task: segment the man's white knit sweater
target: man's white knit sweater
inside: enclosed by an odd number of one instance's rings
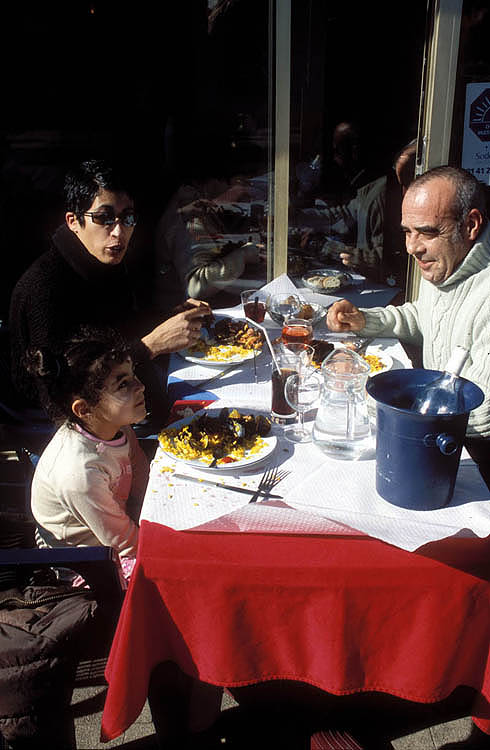
[[[459,345],[468,349],[470,354],[462,372],[463,376],[480,386],[486,395],[482,405],[470,413],[467,435],[473,437],[490,437],[490,224],[485,229],[461,264],[446,281],[436,286],[422,278],[419,297],[415,303],[407,303],[399,307],[390,306],[383,308],[362,309],[367,323],[362,330],[363,335],[394,336],[405,342],[423,346],[423,364],[426,369],[443,370],[454,348]]]

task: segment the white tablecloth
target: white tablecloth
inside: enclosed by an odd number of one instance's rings
[[[429,542],[455,535],[486,537],[490,534],[490,494],[476,466],[464,449],[451,505],[435,511],[413,511],[393,506],[378,495],[375,488],[376,462],[374,448],[359,461],[343,461],[327,457],[313,443],[293,444],[284,438],[282,426],[273,425],[273,433],[278,439],[276,450],[267,463],[239,472],[232,469],[218,473],[194,470],[184,463],[171,459],[159,449],[152,464],[149,482],[142,513],[142,519],[159,522],[176,529],[207,528],[232,532],[253,531],[299,533],[363,533],[412,551]],[[228,370],[225,375],[206,386],[206,391],[219,400],[215,406],[226,406],[269,414],[271,402],[271,359],[266,350],[257,359],[257,384],[252,361]],[[265,468],[274,465],[290,472],[273,490],[282,496],[282,500],[249,504],[247,496],[220,488],[173,478],[175,471],[252,489],[256,487]],[[171,371],[176,378],[199,387],[222,368],[189,364],[178,355],[173,355]],[[399,342],[392,339],[377,339],[372,344],[392,357],[394,367],[411,367],[411,363]],[[288,291],[292,282],[284,275],[270,284],[271,291]],[[278,334],[278,327],[267,317],[264,324],[272,337]],[[315,331],[316,338],[327,334],[323,321]],[[238,307],[221,313],[233,315],[242,315]]]
[[[270,409],[270,392],[268,388],[258,388],[254,381],[253,362],[248,362],[239,367],[211,366],[188,364],[178,353],[171,356],[169,374],[172,382],[184,382],[196,388],[204,388],[216,397],[229,399],[237,404],[253,404],[258,408]],[[302,298],[328,306],[341,297],[315,293],[305,288],[298,290],[291,280],[285,274],[278,277],[263,288],[270,293],[300,293]],[[393,294],[393,290],[371,288],[363,289],[360,282],[359,291],[346,288],[346,295],[356,297],[352,301],[366,307],[386,304]],[[409,367],[411,364],[402,347],[394,340],[379,340],[384,351],[394,358],[394,367]],[[259,383],[270,382],[270,357],[265,350],[256,360]],[[267,313],[263,324],[272,340],[280,334],[280,329]],[[315,325],[314,338],[325,338],[329,334],[324,318]],[[240,305],[232,308],[220,309],[216,313],[233,317],[243,317],[243,311]],[[209,379],[226,370],[225,375],[207,385]],[[356,276],[357,280],[361,282],[364,277]],[[379,293],[383,295],[382,302],[378,297]]]

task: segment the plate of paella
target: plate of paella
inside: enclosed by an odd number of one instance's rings
[[[277,438],[271,434],[271,424],[269,419],[259,413],[252,413],[248,410],[226,409],[211,409],[200,410],[193,415],[175,422],[163,429],[159,435],[160,448],[167,458],[181,461],[195,468],[218,471],[247,468],[262,461],[273,453],[277,444]]]
[[[199,341],[193,346],[179,352],[184,359],[193,364],[216,366],[223,366],[240,364],[252,359],[262,351],[263,337],[261,332],[255,329],[245,320],[224,317],[217,320],[209,331],[203,329]]]

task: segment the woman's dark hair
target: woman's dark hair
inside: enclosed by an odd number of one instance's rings
[[[126,177],[103,160],[89,160],[81,163],[66,175],[64,189],[66,211],[74,213],[83,227],[85,220],[83,214],[88,211],[95,198],[102,189],[115,193],[123,193],[132,198],[132,190]]]
[[[44,348],[29,351],[26,358],[26,365],[29,372],[36,380],[42,404],[51,419],[56,423],[67,421],[74,422],[78,421],[71,408],[75,398],[82,398],[91,406],[95,406],[100,399],[105,382],[115,365],[122,364],[130,355],[129,347],[122,337],[114,330],[109,328],[101,329],[84,326],[55,349]]]

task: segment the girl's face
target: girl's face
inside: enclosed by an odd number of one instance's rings
[[[95,407],[90,407],[86,416],[81,417],[88,430],[101,439],[111,440],[122,426],[138,423],[146,417],[146,409],[144,395],[144,386],[134,373],[132,362],[129,358],[122,363],[114,366],[113,370],[107,378],[99,401]]]

